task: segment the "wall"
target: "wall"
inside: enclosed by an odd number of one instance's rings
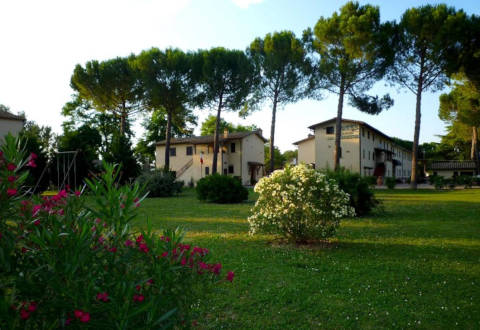
[[[360,172],[359,156],[359,128],[358,124],[346,123],[342,123],[342,137],[341,142],[342,154],[339,165],[353,172]],[[335,122],[331,122],[322,125],[315,128],[315,162],[316,168],[322,169],[327,168],[333,169],[334,165],[335,132],[332,134],[326,134],[326,127],[332,126],[335,127]]]
[[[242,184],[246,185],[250,185],[250,178],[248,162],[255,162],[259,163],[264,164],[264,141],[256,134],[252,134],[242,139]],[[263,176],[263,170],[265,169],[260,169],[257,175],[257,180]]]
[[[9,133],[13,134],[11,135],[16,135],[22,130],[24,123],[23,121],[12,120],[6,119],[0,119],[0,140],[3,140],[3,137]]]
[[[311,163],[315,164],[315,138],[298,143],[298,163],[313,164]]]

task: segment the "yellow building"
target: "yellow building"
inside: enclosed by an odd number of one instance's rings
[[[217,172],[226,175],[238,177],[244,185],[250,185],[257,182],[264,174],[264,145],[266,140],[262,135],[261,129],[256,131],[227,133],[227,131],[220,135],[220,150],[217,160]],[[211,174],[213,159],[213,148],[214,136],[200,136],[198,137],[192,137],[172,139],[170,150],[170,169],[176,172],[177,179],[188,183],[193,181],[194,183],[204,176]],[[156,167],[159,169],[164,167],[165,161],[165,141],[159,141],[156,146]]]
[[[359,173],[363,176],[372,176],[395,177],[401,179],[408,179],[411,174],[411,151],[404,148],[396,144],[390,137],[364,122],[355,120],[343,119],[342,124],[340,159],[340,165],[350,171]],[[293,143],[298,146],[298,162],[302,162],[313,165],[317,168],[333,168],[335,139],[335,126],[336,118],[331,119],[308,127],[315,133],[304,139]]]

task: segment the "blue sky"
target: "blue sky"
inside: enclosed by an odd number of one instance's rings
[[[5,0],[0,2],[0,43],[2,47],[0,54],[0,103],[7,105],[15,112],[24,111],[29,119],[44,125],[51,125],[57,133],[61,132],[61,123],[64,119],[60,114],[63,104],[69,100],[72,93],[68,83],[75,64],[94,59],[99,60],[136,53],[154,46],[162,48],[171,46],[189,50],[218,46],[243,49],[256,37],[275,31],[290,29],[300,36],[303,30],[314,25],[320,16],[329,16],[343,5],[346,1],[304,0],[88,0],[79,1],[62,0]],[[325,99],[321,101],[306,100],[288,105],[278,113],[276,141],[281,150],[293,149],[292,142],[301,139],[309,133],[308,126],[336,116],[337,96],[325,94]],[[415,97],[410,92],[397,90],[380,81],[371,92],[381,94],[389,92],[395,101],[395,105],[387,111],[377,116],[366,115],[348,106],[344,110],[344,118],[363,120],[389,135],[411,140],[413,136]],[[415,1],[411,0],[395,1],[359,1],[380,6],[382,21],[398,19],[405,9],[415,6],[444,2],[457,8],[462,8],[469,14],[480,14],[480,2],[472,0],[440,1]],[[423,96],[422,114],[421,141],[439,141],[437,135],[444,134],[444,126],[437,116],[439,94],[428,93]],[[234,113],[225,113],[225,119],[236,123],[255,124],[264,130],[264,135],[268,135],[271,115],[270,105],[266,104],[264,108],[243,120]],[[196,110],[200,123],[209,113],[208,109]]]

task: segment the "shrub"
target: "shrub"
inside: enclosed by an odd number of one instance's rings
[[[183,181],[176,181],[175,175],[171,172],[166,172],[161,170],[157,170],[152,172],[146,172],[141,175],[137,178],[137,182],[141,185],[145,187],[145,190],[149,192],[149,197],[169,197],[181,193],[184,184]]]
[[[445,179],[441,176],[434,176],[431,181],[435,187],[435,189],[439,190],[444,188],[446,184],[446,183]]]
[[[464,185],[465,188],[471,188],[473,184],[474,178],[473,176],[467,175],[460,175],[455,178],[455,182],[459,185]]]
[[[294,167],[287,167],[283,170],[276,170],[268,177],[262,178],[255,187],[255,191],[259,194],[258,200],[252,210],[252,214],[248,219],[250,226],[250,232],[254,234],[260,232],[279,234],[290,240],[301,242],[311,239],[326,239],[335,235],[338,226],[341,218],[354,215],[354,210],[349,205],[349,196],[338,187],[334,180],[329,179],[324,175],[302,164]]]
[[[372,186],[376,186],[377,182],[377,177],[373,176],[365,176],[364,179],[368,184],[368,185]]]
[[[396,185],[396,179],[393,177],[387,177],[385,181],[385,183],[388,189],[394,189]]]
[[[248,199],[248,191],[241,183],[239,179],[229,176],[217,174],[213,174],[200,179],[197,183],[196,189],[197,197],[199,200],[216,203],[239,203]]]
[[[369,214],[373,208],[379,204],[379,202],[375,197],[374,192],[366,178],[357,173],[353,173],[342,168],[337,171],[328,170],[324,171],[328,178],[334,179],[342,190],[349,194],[350,198],[350,204],[355,210],[356,215],[361,216]]]
[[[55,329],[69,327],[77,328],[81,326],[94,329],[135,328],[148,329],[178,326],[191,320],[193,309],[213,284],[233,280],[233,273],[229,272],[225,279],[221,277],[221,264],[209,262],[210,255],[207,249],[183,244],[181,231],[165,231],[160,238],[149,229],[139,232],[133,231],[130,226],[142,201],[139,195],[140,187],[137,183],[131,187],[118,185],[119,168],[105,163],[105,173],[87,182],[92,195],[87,204],[82,192],[61,191],[55,196],[26,198],[20,193],[28,172],[22,170],[27,164],[34,165],[34,156],[24,161],[22,150],[17,149],[13,138],[7,136],[6,145],[0,148],[0,324],[7,329],[19,328],[32,329]]]

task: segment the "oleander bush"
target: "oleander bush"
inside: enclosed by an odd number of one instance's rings
[[[184,244],[181,230],[164,231],[161,238],[149,229],[138,232],[132,229],[131,222],[137,215],[144,196],[140,196],[141,186],[137,183],[132,186],[119,186],[118,181],[119,167],[104,163],[105,171],[100,176],[87,181],[87,186],[91,193],[87,201],[82,191],[63,190],[53,197],[25,196],[22,186],[28,175],[25,166],[35,166],[35,155],[31,155],[26,159],[19,142],[7,135],[5,145],[0,146],[0,325],[2,329],[50,329],[67,328],[116,329],[150,329],[189,326],[195,316],[195,308],[211,287],[218,283],[233,280],[233,273],[222,276],[222,264],[210,262],[210,254],[207,249]]]
[[[374,191],[371,187],[371,179],[364,177],[357,173],[353,173],[341,167],[338,171],[328,170],[321,170],[327,177],[336,181],[340,188],[350,196],[350,204],[355,210],[355,214],[358,216],[364,216],[370,213],[380,202],[375,197]]]
[[[207,176],[201,179],[197,182],[196,191],[197,197],[199,200],[216,203],[240,203],[248,199],[248,190],[242,185],[241,181],[237,178],[225,175],[220,175],[219,173]]]
[[[184,183],[183,181],[177,181],[174,173],[161,170],[157,170],[150,172],[145,172],[137,178],[137,182],[144,187],[149,193],[149,197],[170,197],[181,193]]]
[[[385,179],[385,183],[388,189],[394,189],[396,185],[396,179],[393,177],[388,177]]]
[[[297,166],[274,171],[269,177],[262,178],[255,187],[255,191],[259,194],[258,200],[252,210],[252,214],[248,219],[251,235],[261,232],[277,234],[289,240],[297,242],[305,242],[309,240],[323,240],[334,236],[342,218],[355,215],[354,209],[349,205],[349,195],[340,189],[337,183],[323,174],[302,164]]]

